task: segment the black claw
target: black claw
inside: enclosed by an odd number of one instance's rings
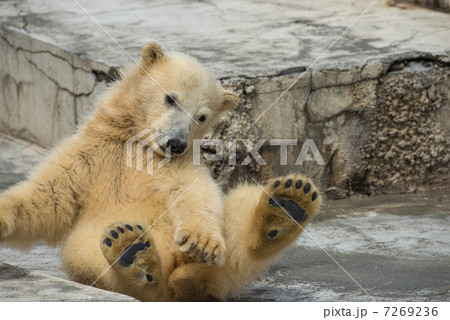
[[[141,230],[143,230],[142,227],[143,226],[137,225],[137,228]]]
[[[269,235],[272,239],[273,238],[278,234],[278,230],[273,230],[269,232]]]
[[[151,275],[147,274],[146,277],[149,282],[153,282],[153,277]]]
[[[297,189],[301,189],[300,188],[302,185],[302,180],[298,180],[295,185],[296,190]]]
[[[103,242],[105,243],[103,244],[105,244],[109,247],[113,246],[112,245],[112,243],[110,239],[106,238],[105,238]]]
[[[113,230],[111,230],[110,233],[113,238],[118,239],[119,235]]]
[[[292,179],[288,179],[285,184],[285,187],[288,188],[292,185]]]
[[[280,185],[280,181],[279,180],[275,181],[275,182],[274,186],[277,187]]]
[[[304,192],[305,194],[309,192],[311,188],[311,185],[308,183],[307,183],[304,188]]]
[[[117,226],[117,230],[121,232],[122,233],[124,233],[125,232],[123,228],[119,226],[118,228]]]
[[[145,244],[146,247],[150,247],[150,244],[148,240]]]
[[[125,226],[129,231],[133,231],[132,225],[131,227],[129,224],[125,224]]]
[[[312,195],[312,199],[311,197],[312,201],[315,201],[316,197],[317,199],[317,194],[315,191]]]

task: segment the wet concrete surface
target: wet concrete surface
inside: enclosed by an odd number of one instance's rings
[[[450,190],[441,190],[411,194],[387,195],[370,198],[360,198],[326,201],[321,212],[298,239],[254,285],[243,291],[241,295],[230,300],[237,301],[450,301],[450,275],[449,271],[450,257]],[[46,150],[6,137],[0,137],[0,185],[2,190],[26,177],[26,173],[43,160]],[[59,261],[58,249],[39,244],[28,253],[5,248],[0,248],[0,260],[5,263],[25,268],[44,275],[66,278]],[[41,293],[38,289],[31,295],[15,296],[17,300],[38,300]],[[17,286],[26,288],[28,282],[18,282]],[[3,293],[0,300],[9,300]],[[46,281],[44,277],[32,281]],[[0,282],[0,288],[5,288],[5,283]],[[59,282],[54,282],[54,286],[59,286]]]

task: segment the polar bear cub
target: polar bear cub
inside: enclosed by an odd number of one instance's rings
[[[318,211],[321,200],[318,190],[308,178],[298,174],[272,179],[264,186],[242,184],[225,195],[211,177],[207,168],[193,164],[192,149],[193,140],[202,138],[220,114],[238,105],[238,95],[223,88],[201,64],[183,53],[164,52],[158,44],[150,43],[143,48],[141,64],[125,72],[121,80],[107,93],[85,125],[74,135],[62,143],[38,169],[30,179],[11,188],[0,196],[0,244],[25,248],[38,241],[54,244],[62,242],[62,260],[69,277],[78,282],[130,295],[145,301],[198,301],[223,300],[253,280],[297,237]],[[143,159],[154,168],[153,174],[127,166],[127,142],[140,136],[144,132],[158,138],[152,146],[152,158],[142,152]],[[157,166],[166,156],[171,158],[162,168]],[[132,159],[137,160],[135,144]],[[142,140],[135,141],[147,146]]]

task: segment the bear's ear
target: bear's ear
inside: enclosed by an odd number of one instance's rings
[[[146,68],[150,66],[159,60],[164,56],[163,50],[160,45],[154,42],[150,42],[145,46],[144,47],[142,51],[142,66]]]
[[[237,94],[233,92],[226,90],[222,92],[222,98],[223,98],[221,107],[222,111],[225,111],[234,108],[239,102],[239,98]]]

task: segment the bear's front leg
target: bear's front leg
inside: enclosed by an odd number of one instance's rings
[[[80,205],[75,199],[80,195],[80,184],[77,169],[70,169],[72,164],[61,159],[61,164],[57,165],[52,160],[39,171],[35,175],[30,181],[23,182],[11,188],[0,195],[0,243],[23,248],[31,247],[32,243],[43,240],[50,244],[55,244],[62,239],[66,232],[71,229],[78,216]]]
[[[180,251],[188,253],[190,257],[193,257],[210,265],[224,266],[225,262],[225,256],[226,248],[222,230],[224,215],[224,209],[223,196],[222,192],[213,180],[205,174],[197,176],[198,180],[193,177],[191,184],[183,183],[182,186],[177,188],[178,192],[173,192],[169,200],[168,206],[173,206],[169,211],[175,227],[174,240],[180,247]]]

